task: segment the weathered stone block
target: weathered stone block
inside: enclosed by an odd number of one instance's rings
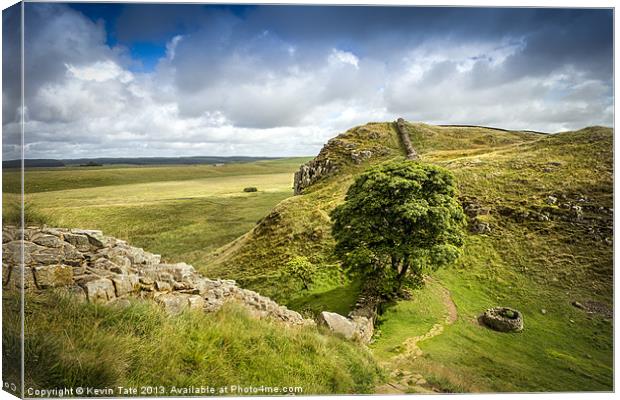
[[[115,290],[113,282],[109,279],[105,278],[97,278],[99,279],[92,280],[85,283],[83,287],[86,293],[86,295],[89,301],[95,303],[104,303],[115,298]]]
[[[42,248],[31,254],[32,262],[38,265],[44,265],[59,264],[64,261],[64,253],[61,248]]]
[[[157,291],[166,292],[171,292],[173,289],[172,285],[168,282],[166,281],[162,281],[158,280],[156,281],[155,282],[155,286]]]
[[[320,315],[320,321],[324,324],[333,332],[341,335],[348,339],[352,339],[356,331],[356,327],[354,323],[350,320],[340,314],[324,311]]]
[[[152,268],[140,268],[140,276],[147,278],[153,281],[158,281],[167,282],[173,285],[175,281],[173,275],[169,273],[167,269],[162,269],[156,266]]]
[[[355,338],[364,343],[369,343],[371,340],[374,333],[374,323],[372,319],[366,317],[360,316],[352,316],[351,319],[355,325],[356,329]]]
[[[63,236],[65,241],[72,245],[80,251],[85,252],[90,251],[91,248],[89,239],[86,235],[71,233],[65,233]]]
[[[34,277],[37,288],[43,289],[55,287],[69,286],[73,284],[73,270],[71,266],[61,264],[57,265],[47,265],[34,267]]]
[[[146,252],[142,249],[129,246],[125,246],[123,249],[125,255],[131,262],[133,264],[154,265],[160,263],[162,256]]]
[[[3,264],[3,288],[8,289],[25,289],[36,288],[33,275],[32,269],[29,267],[25,267],[23,270],[24,277],[23,278],[23,287],[22,284],[22,279],[21,275],[22,271],[20,268],[21,267]]]
[[[156,296],[155,299],[157,303],[159,303],[168,314],[175,315],[181,313],[185,308],[189,306],[188,301],[188,295],[168,293],[164,293]]]
[[[7,243],[19,239],[19,231],[14,227],[8,228],[10,227],[4,227],[2,233],[2,243]]]
[[[68,293],[70,293],[77,301],[81,302],[85,302],[87,301],[87,297],[85,292],[83,288],[79,286],[71,286],[67,288]]]
[[[145,285],[153,285],[155,281],[150,277],[148,276],[140,276],[139,278],[139,282]]]
[[[36,244],[41,246],[48,247],[57,248],[62,247],[63,241],[58,237],[53,235],[47,234],[38,234],[40,235],[35,235],[32,241]]]
[[[64,243],[62,248],[63,252],[63,262],[66,264],[77,266],[81,264],[84,260],[83,254],[74,246],[68,243]]]
[[[180,282],[190,280],[192,279],[195,273],[195,269],[192,266],[185,263],[178,263],[176,264],[160,264],[156,267],[162,271],[168,272],[175,280]]]
[[[103,248],[110,240],[103,235],[102,231],[96,230],[71,229],[71,232],[75,234],[82,235],[86,236],[88,240],[91,245],[97,248]]]
[[[128,270],[131,266],[131,261],[127,257],[120,255],[116,255],[114,254],[109,257],[109,260],[120,267],[120,268]]]
[[[120,297],[129,294],[135,291],[139,284],[138,277],[134,275],[116,275],[111,278],[114,285],[116,297]]]
[[[110,260],[106,258],[97,258],[93,264],[94,268],[99,269],[110,271],[118,274],[122,274],[127,275],[129,272],[128,267],[118,265]]]
[[[5,263],[16,266],[21,263],[22,251],[25,265],[29,265],[33,263],[32,255],[38,251],[45,248],[32,243],[27,241],[23,241],[23,248],[21,241],[17,240],[2,245],[2,258]]]
[[[199,295],[190,295],[187,299],[188,305],[190,309],[202,310],[204,308],[205,304],[205,300]]]

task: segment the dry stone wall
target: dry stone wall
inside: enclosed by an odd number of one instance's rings
[[[171,314],[177,314],[186,309],[199,309],[209,312],[217,311],[228,300],[244,305],[255,317],[276,319],[290,325],[314,325],[314,321],[304,318],[299,314],[255,292],[238,287],[233,280],[212,280],[201,275],[190,265],[183,263],[164,263],[160,256],[129,245],[125,241],[103,235],[101,231],[92,230],[45,228],[28,228],[23,230],[23,247],[19,230],[13,227],[4,227],[3,232],[3,289],[43,290],[60,287],[66,288],[84,300],[97,303],[125,303],[131,298],[153,299]],[[23,248],[24,262],[23,279],[19,266]]]
[[[406,158],[409,160],[418,160],[419,157],[412,144],[409,135],[407,131],[405,120],[403,118],[399,118],[396,122],[397,132],[398,130],[399,137],[405,149],[406,153]]]

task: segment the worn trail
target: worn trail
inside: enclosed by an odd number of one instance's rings
[[[420,342],[431,339],[442,334],[446,326],[452,325],[458,318],[458,314],[456,306],[452,299],[451,294],[447,288],[440,286],[441,298],[446,310],[446,315],[443,321],[439,322],[432,326],[430,330],[424,334],[406,339],[403,343],[404,351],[394,357],[384,364],[384,367],[390,371],[390,376],[387,383],[376,388],[376,393],[387,394],[428,393],[439,392],[439,390],[428,383],[421,373],[409,369],[411,366],[411,362],[420,357],[424,354],[418,345]],[[409,368],[402,368],[405,364]]]

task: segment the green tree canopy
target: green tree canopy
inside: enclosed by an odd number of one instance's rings
[[[463,230],[466,219],[458,199],[454,176],[447,170],[437,166],[411,161],[386,162],[370,168],[360,176],[356,180],[348,190],[345,201],[332,212],[333,225],[332,232],[336,242],[336,253],[350,272],[359,274],[368,279],[374,279],[378,290],[388,296],[395,294],[404,286],[410,287],[420,285],[425,274],[458,258],[463,241]]]

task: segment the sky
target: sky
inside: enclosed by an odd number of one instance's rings
[[[225,6],[177,4],[94,4],[26,3],[25,26],[25,153],[27,158],[57,158],[209,155],[284,156],[315,155],[327,140],[354,126],[373,121],[391,121],[398,118],[435,124],[471,124],[517,129],[557,132],[613,123],[613,15],[610,9],[369,7],[305,6]],[[19,97],[18,63],[15,56],[15,19],[7,10],[3,14],[3,103],[4,159],[16,158],[16,143],[5,138],[19,129],[20,106],[11,100]]]

